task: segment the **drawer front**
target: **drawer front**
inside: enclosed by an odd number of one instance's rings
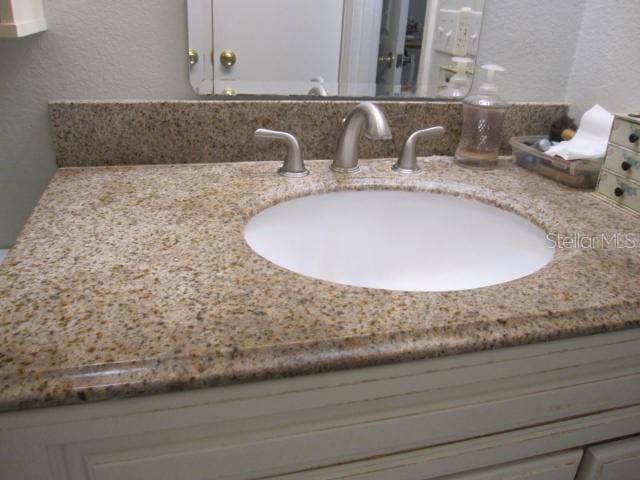
[[[634,183],[626,179],[605,170],[604,169],[601,173],[597,189],[598,193],[606,197],[618,205],[626,207],[640,213],[640,185]]]
[[[620,146],[631,149],[631,150],[640,151],[640,125],[620,118],[615,118],[613,125],[610,141]]]
[[[609,145],[605,162],[605,168],[610,171],[624,178],[640,183],[640,153],[636,152],[613,145]]]
[[[585,453],[583,462],[581,464],[576,480],[638,480],[640,468],[640,437],[634,437],[627,439],[603,444],[588,448]]]
[[[544,456],[512,463],[507,465],[490,468],[479,471],[462,474],[443,477],[436,480],[557,480],[574,480],[583,453],[580,449],[566,452]]]

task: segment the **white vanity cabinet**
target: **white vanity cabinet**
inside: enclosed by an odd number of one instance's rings
[[[616,441],[590,447],[585,451],[584,458],[577,476],[575,480],[638,480],[640,477],[640,437],[636,436],[625,440]]]
[[[640,328],[624,331],[433,359],[118,400],[0,413],[0,479],[39,480],[242,480],[246,479],[319,480],[343,479],[364,480],[572,480],[584,448],[640,434]],[[615,475],[638,464],[638,443],[621,444],[624,448],[600,446],[587,449],[595,464],[604,463],[606,476],[588,476],[591,469],[581,470],[579,480],[640,478]]]
[[[46,30],[47,26],[44,14],[43,0],[0,0],[0,38],[16,38],[26,36]]]

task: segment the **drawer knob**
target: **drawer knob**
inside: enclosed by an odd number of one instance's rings
[[[640,137],[638,134],[634,133],[633,133],[629,135],[629,142],[632,143],[637,143],[639,139],[640,141]]]
[[[624,189],[617,187],[614,191],[614,195],[617,197],[621,197],[625,194]]]
[[[623,161],[621,165],[622,170],[625,171],[626,171],[630,170],[632,166],[631,163],[627,162],[628,161]]]

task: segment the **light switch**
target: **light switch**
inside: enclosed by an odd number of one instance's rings
[[[435,42],[436,50],[453,55],[454,55],[455,40],[455,36],[454,32],[457,28],[458,19],[457,17],[458,11],[447,9],[441,9],[438,13],[436,38]]]
[[[477,55],[482,21],[482,12],[476,11],[472,11],[470,17],[470,33],[468,46],[467,51],[467,55],[473,56]]]

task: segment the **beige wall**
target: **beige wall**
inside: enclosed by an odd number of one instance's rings
[[[561,101],[565,99],[571,66],[576,49],[582,14],[587,0],[486,0],[478,64],[496,63],[506,68],[506,72],[498,76],[498,85],[501,96],[510,101]]]
[[[49,31],[20,39],[0,39],[0,249],[11,244],[55,170],[54,157],[48,129],[47,102],[51,99],[162,99],[195,98],[191,90],[186,72],[185,53],[187,41],[185,1],[179,0],[45,0]]]
[[[572,66],[567,92],[567,99],[572,105],[571,112],[578,117],[597,102],[612,112],[640,112],[640,0],[588,0],[582,19],[575,59]]]

